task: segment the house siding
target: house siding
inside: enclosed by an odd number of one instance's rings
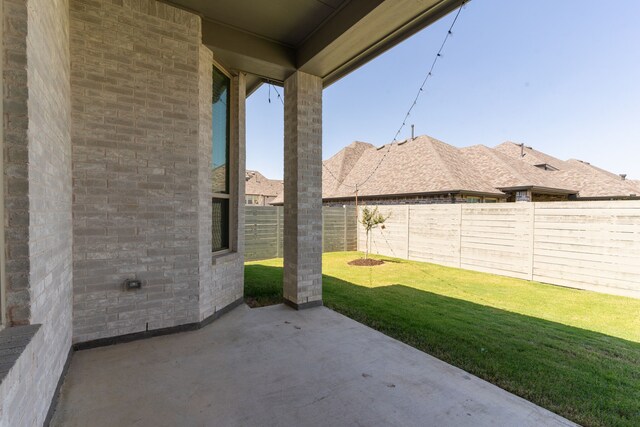
[[[30,263],[28,242],[29,236],[29,222],[28,131],[29,119],[28,115],[27,48],[28,9],[27,2],[19,0],[3,0],[4,14],[3,54],[4,114],[3,120],[4,142],[4,198],[6,277],[5,291],[6,295],[5,318],[10,325],[23,325],[29,323],[30,309],[29,275]]]
[[[200,17],[155,1],[71,0],[71,59],[74,221],[74,342],[84,341],[195,322],[199,320],[198,162],[199,108],[199,69],[201,29]],[[124,291],[123,280],[135,277],[143,282],[141,290]]]
[[[215,296],[211,285],[213,276],[212,265],[212,189],[211,185],[212,145],[212,62],[213,56],[211,50],[201,45],[199,51],[199,137],[198,176],[199,182],[198,201],[198,225],[200,284],[199,288],[200,296],[199,304],[200,320],[204,318],[203,313],[211,314],[207,308],[214,304]]]
[[[284,200],[284,243],[283,298],[296,306],[321,303],[322,297],[322,83],[320,78],[298,71],[285,81]]]
[[[15,334],[14,325],[41,324],[0,385],[0,425],[12,426],[43,425],[71,346],[72,284],[71,168],[69,56],[69,12],[67,0],[36,0],[22,1],[4,0],[3,14],[4,24],[3,56],[4,60],[3,81],[5,89],[4,156],[6,239],[7,285],[7,329],[1,332],[1,336]]]

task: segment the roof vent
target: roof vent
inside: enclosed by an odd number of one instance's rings
[[[620,176],[622,180],[625,180],[627,175],[628,174],[622,174],[618,175]]]
[[[386,147],[387,144],[383,145],[377,148],[378,151]]]
[[[559,170],[555,167],[546,163],[542,163],[540,164],[535,164],[534,166],[540,169],[550,171],[555,171]]]

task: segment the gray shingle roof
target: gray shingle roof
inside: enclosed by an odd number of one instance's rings
[[[566,161],[570,163],[578,162],[584,165],[588,166],[589,169],[596,173],[603,174],[607,176],[616,180],[622,180],[621,176],[612,172],[603,169],[591,164],[591,163],[576,159],[570,159]]]
[[[334,178],[323,172],[323,198],[353,197],[357,183],[359,196],[371,196],[424,193],[447,193],[454,192],[477,193],[499,196],[505,196],[487,181],[462,154],[457,148],[428,136],[421,136],[414,139],[381,147],[377,149],[368,144],[362,151],[357,160],[340,183],[336,183]],[[337,165],[332,165],[332,172],[337,169]]]
[[[528,147],[524,149],[525,157],[521,156],[521,145],[511,142],[506,142],[497,146],[495,150],[526,163],[534,165],[544,163],[548,164],[558,169],[557,171],[544,171],[558,183],[562,188],[572,188],[579,191],[579,197],[624,197],[634,194],[640,194],[636,185],[632,181],[623,180],[620,176],[582,161],[573,159],[564,161]]]
[[[565,182],[570,182],[580,189],[579,197],[601,197],[628,196],[632,194],[639,194],[634,185],[629,181],[623,180],[618,176],[609,172],[593,167],[589,164],[575,160],[568,160],[562,169],[557,172]]]
[[[361,157],[364,152],[370,150],[375,150],[375,147],[371,144],[363,142],[355,141],[324,162],[323,175],[323,194],[330,194],[338,190],[339,185],[351,171]],[[331,174],[326,172],[331,170]]]
[[[470,147],[459,149],[463,154],[483,175],[495,188],[503,189],[513,187],[540,187],[552,189],[559,189],[565,192],[572,192],[576,194],[577,190],[567,187],[565,183],[561,182],[548,172],[528,163],[521,161],[502,152],[482,145],[475,145]]]
[[[563,161],[547,154],[512,142],[506,142],[494,148],[478,145],[459,149],[428,136],[421,136],[414,139],[377,148],[370,144],[362,142],[354,142],[324,162],[323,175],[323,198],[353,198],[357,183],[360,196],[379,196],[430,193],[460,193],[505,196],[499,189],[525,187],[552,189],[560,193],[577,193],[581,197],[626,197],[633,194],[640,195],[640,181],[624,180],[618,175],[578,160]],[[558,170],[546,170],[535,165],[546,165]],[[273,203],[282,203],[284,195],[280,194]]]
[[[273,197],[279,195],[283,190],[283,180],[274,180],[264,177],[259,171],[247,170],[246,173],[245,190],[245,194],[250,195],[259,195]]]
[[[502,153],[519,159],[533,166],[543,164],[547,164],[559,170],[564,162],[561,160],[542,152],[535,150],[531,147],[524,147],[524,157],[521,155],[522,149],[520,144],[518,143],[507,141],[495,147],[494,149]]]

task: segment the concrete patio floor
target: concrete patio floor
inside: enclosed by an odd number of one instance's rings
[[[76,352],[63,387],[58,407],[52,422],[53,426],[398,426],[567,426],[575,424],[478,378],[324,307],[296,311],[282,305],[251,310],[243,305],[203,329],[112,346]]]

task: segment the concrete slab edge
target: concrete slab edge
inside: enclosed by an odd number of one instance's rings
[[[323,301],[321,300],[312,301],[305,303],[298,304],[288,300],[286,298],[284,299],[283,300],[284,304],[297,310],[302,310],[315,307],[323,306]]]
[[[73,354],[73,347],[70,347],[67,355],[66,360],[59,378],[46,415],[43,425],[44,427],[48,427],[50,424],[58,404],[59,399],[62,386],[69,370]]]
[[[102,338],[94,340],[76,343],[72,346],[74,351],[77,351],[118,344],[165,335],[188,331],[197,330],[208,325],[223,315],[242,304],[244,301],[243,296],[228,305],[217,311],[210,316],[201,321],[169,327],[110,337]]]
[[[75,344],[70,347],[65,363],[54,392],[43,426],[48,427],[52,420],[59,400],[61,389],[69,369],[74,352],[76,351],[117,344],[164,335],[199,329],[210,324],[214,321],[235,308],[239,306],[244,302],[244,298],[241,297],[230,304],[217,311],[210,316],[198,322],[166,328],[124,335],[89,341]]]

